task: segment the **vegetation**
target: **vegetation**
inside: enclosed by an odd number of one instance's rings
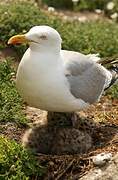
[[[105,9],[106,5],[108,2],[108,0],[90,0],[92,1],[84,0],[80,0],[77,5],[76,10],[87,10],[92,11],[96,9],[101,9],[101,10]]]
[[[65,22],[55,16],[53,16],[46,14],[37,8],[34,4],[26,2],[23,2],[14,4],[16,3],[1,6],[0,9],[0,33],[1,41],[5,44],[11,36],[16,34],[23,33],[24,33],[29,30],[32,26],[46,24],[44,25],[49,25],[53,27],[59,31],[63,39],[63,48],[66,49],[72,50],[79,51],[83,53],[100,53],[101,56],[106,57],[116,55],[118,54],[118,25],[115,23],[107,21],[102,21],[85,23],[73,22]],[[16,50],[22,54],[26,48],[26,46],[16,46]]]
[[[108,0],[90,0],[92,1],[84,0],[79,0],[77,3],[77,9],[80,10],[92,10],[97,9],[101,8],[99,9],[104,9],[106,4],[108,3]],[[52,6],[56,8],[70,8],[72,9],[73,0],[59,0],[61,1],[55,0],[43,0],[42,2],[47,4],[48,6]]]
[[[91,53],[99,53],[101,57],[109,57],[118,55],[118,24],[114,22],[103,21],[80,23],[78,21],[68,22],[44,12],[38,9],[36,5],[28,1],[21,2],[13,1],[13,3],[3,3],[0,7],[0,51],[7,46],[7,42],[10,37],[16,34],[22,33],[26,33],[32,26],[39,25],[49,25],[53,27],[58,30],[62,37],[63,41],[62,45],[64,49],[79,51],[86,54]],[[20,145],[15,142],[16,141],[11,141],[4,137],[0,135],[0,180],[26,180],[41,179],[46,169],[42,167],[32,154],[32,153],[26,150]],[[23,104],[22,100],[17,91],[15,85],[15,71],[11,64],[12,59],[2,60],[0,58],[0,120],[0,124],[8,122],[14,122],[19,125],[23,125],[27,124],[27,120],[23,111]],[[80,0],[77,7],[77,10],[93,10],[98,8],[102,9],[106,6],[107,0]],[[53,6],[57,8],[63,7],[64,8],[72,8],[72,0],[43,0],[43,2],[48,4],[49,6]],[[114,85],[113,87],[108,90],[106,94],[109,94],[113,98],[118,98],[118,85]],[[15,49],[21,57],[26,48],[26,44],[21,46],[15,46]],[[106,10],[104,11],[109,15],[118,11],[118,7],[116,5],[116,0],[114,0],[115,6],[110,12]]]
[[[58,0],[60,1],[56,0],[42,0],[43,3],[49,5],[47,6],[51,6],[57,8],[67,8],[72,9],[72,4],[73,6],[72,0]]]
[[[108,94],[113,98],[114,98],[118,99],[118,84],[113,85],[111,88],[108,89],[107,94]]]
[[[98,9],[105,10],[107,5],[109,2],[113,2],[115,5],[114,10],[116,9],[117,5],[117,0],[107,1],[109,0],[90,0],[92,1],[84,0],[78,0],[76,4],[76,10],[84,10],[95,11],[93,10]],[[71,9],[73,8],[73,4],[74,0],[59,0],[61,1],[55,0],[43,0],[41,1],[49,6],[52,6],[56,8],[64,8],[69,9],[67,8]]]
[[[27,121],[25,115],[23,114],[22,107],[22,102],[20,97],[17,92],[13,78],[14,74],[14,70],[12,69],[8,60],[7,61],[1,62],[0,65],[0,122],[15,122],[20,125],[21,124],[26,124]]]
[[[24,33],[30,29],[33,26],[42,24],[42,21],[47,22],[47,17],[40,11],[39,11],[38,7],[34,6],[34,4],[26,2],[19,2],[15,1],[7,4],[2,4],[4,5],[0,6],[0,35],[3,46],[0,47],[3,48],[7,45],[7,43],[8,39],[12,36],[16,34],[23,33]],[[17,52],[22,54],[22,51],[25,50],[26,47],[23,45],[21,46],[16,48]]]
[[[86,54],[91,53],[99,53],[101,57],[106,57],[116,55],[118,54],[117,43],[118,45],[118,25],[117,25],[114,23],[105,22],[101,21],[97,21],[99,22],[89,22],[84,24],[75,22],[73,22],[73,24],[67,23],[62,27],[60,27],[60,31],[62,31],[62,37],[64,41],[63,42],[63,46],[65,49],[69,49],[77,51],[79,51]]]
[[[47,6],[52,6],[56,8],[60,8],[71,9],[75,11],[94,11],[99,9],[100,10],[104,11],[105,15],[106,15],[112,19],[116,21],[118,21],[118,1],[116,0],[109,1],[107,0],[89,0],[91,1],[85,0],[79,0],[74,3],[74,0],[60,0],[62,1],[54,0],[42,0],[43,3],[49,5]]]
[[[39,165],[39,161],[38,163],[35,158],[31,153],[31,152],[25,150],[22,146],[18,144],[14,141],[11,141],[2,136],[0,136],[0,180],[22,180],[39,179],[43,174],[45,170],[44,168]]]

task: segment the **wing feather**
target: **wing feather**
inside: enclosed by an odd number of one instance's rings
[[[79,98],[90,104],[91,104],[97,101],[100,97],[106,86],[111,82],[112,76],[110,72],[102,66],[95,61],[92,57],[84,55],[83,54],[71,51],[62,51],[63,58],[64,60],[65,72],[68,72],[65,74],[68,80],[70,86],[70,90],[74,97]]]

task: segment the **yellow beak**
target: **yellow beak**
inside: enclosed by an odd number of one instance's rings
[[[27,40],[25,34],[23,35],[16,35],[12,37],[8,40],[8,44],[15,44],[28,43],[29,42],[28,38]]]

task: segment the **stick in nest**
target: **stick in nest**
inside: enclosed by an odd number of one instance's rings
[[[63,169],[63,172],[57,176],[58,177],[54,180],[59,180],[67,171],[72,165],[74,161],[74,158],[68,165],[64,171]]]

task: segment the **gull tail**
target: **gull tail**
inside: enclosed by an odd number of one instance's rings
[[[98,60],[97,63],[99,63],[105,67],[110,71],[112,75],[112,79],[108,87],[105,88],[105,90],[112,86],[112,85],[118,81],[118,58],[114,57],[112,58],[103,58]]]

